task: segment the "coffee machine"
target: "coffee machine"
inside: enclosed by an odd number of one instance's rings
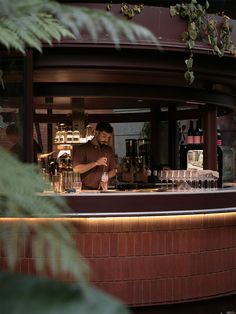
[[[128,182],[147,182],[147,175],[146,171],[149,167],[150,161],[150,140],[146,139],[127,139],[125,140],[126,148],[126,154],[124,158],[123,159],[123,181]]]

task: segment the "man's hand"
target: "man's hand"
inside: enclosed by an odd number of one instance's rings
[[[107,166],[107,157],[103,157],[99,158],[96,162],[96,166]]]

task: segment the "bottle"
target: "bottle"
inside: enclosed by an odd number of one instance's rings
[[[56,130],[54,143],[57,144],[60,142],[60,131],[58,126],[56,126]]]
[[[152,172],[150,168],[147,168],[146,172],[147,176],[147,181],[148,183],[152,183],[152,177],[151,176]]]
[[[202,131],[201,125],[199,129],[200,133],[200,144],[203,144],[204,142],[203,129]]]
[[[93,132],[92,128],[90,124],[89,123],[86,127],[86,131],[85,134],[86,132],[85,138],[86,136],[86,141],[92,140],[93,138]]]
[[[57,175],[59,172],[59,165],[56,158],[53,158],[51,162],[49,164],[49,172],[51,176],[53,175]]]
[[[102,174],[100,183],[99,188],[100,190],[107,191],[108,189],[108,180],[109,182],[108,172],[105,172],[105,170]]]
[[[194,133],[193,122],[194,121],[190,120],[189,127],[187,135],[187,144],[193,144],[194,142],[193,143]]]
[[[68,130],[66,136],[66,143],[72,143],[73,141],[73,134],[70,126],[69,125]]]
[[[217,131],[217,145],[220,146],[222,145],[222,135],[220,130],[218,128]]]
[[[158,181],[158,171],[157,170],[153,170],[153,183],[157,183]]]
[[[194,144],[201,144],[201,133],[200,126],[200,122],[201,121],[197,120],[196,127],[194,132],[193,141]]]
[[[80,143],[80,133],[78,129],[78,126],[75,126],[75,128],[73,132],[73,143]]]
[[[65,125],[62,123],[59,125],[60,130],[59,133],[59,143],[61,144],[65,143],[66,137]]]

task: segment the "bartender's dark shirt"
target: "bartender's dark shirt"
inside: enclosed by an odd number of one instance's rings
[[[90,140],[88,142],[79,146],[74,147],[73,154],[73,165],[74,167],[79,164],[85,164],[97,161],[101,157],[107,157],[107,166],[97,166],[84,173],[81,174],[82,186],[84,188],[98,189],[103,171],[109,171],[116,168],[116,164],[114,155],[113,151],[111,147],[107,145],[101,145],[103,146],[93,144]]]

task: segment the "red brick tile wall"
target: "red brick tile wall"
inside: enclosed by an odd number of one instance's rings
[[[236,212],[227,214],[187,216],[132,218],[94,218],[71,219],[76,228],[75,237],[78,248],[91,267],[91,281],[98,287],[122,300],[129,305],[134,306],[175,303],[203,299],[236,292]],[[23,254],[19,254],[19,260],[17,271],[27,273],[35,273],[35,268],[30,247],[26,246]],[[6,269],[6,258],[2,251],[0,259],[1,268]],[[62,276],[62,280],[74,281],[66,276]],[[52,276],[49,270],[45,270],[45,275]]]

